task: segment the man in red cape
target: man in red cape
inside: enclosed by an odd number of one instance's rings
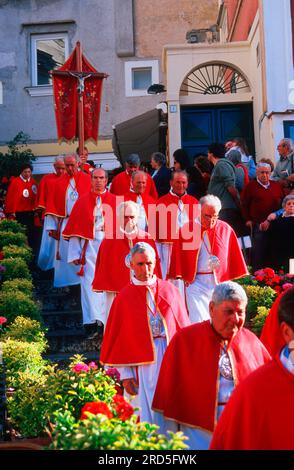
[[[54,268],[55,245],[55,239],[49,236],[46,224],[48,218],[44,217],[44,213],[46,212],[46,208],[49,200],[52,195],[52,184],[54,184],[58,178],[64,174],[65,170],[64,160],[63,156],[57,156],[54,160],[54,164],[53,164],[55,172],[43,176],[39,185],[38,192],[37,204],[37,209],[42,213],[44,220],[43,230],[41,244],[39,252],[38,260],[38,264],[39,268],[45,271]]]
[[[225,409],[216,428],[211,444],[211,449],[218,450],[294,450],[293,431],[294,407],[294,286],[281,297],[278,310],[278,315],[281,333],[284,339],[284,346],[269,363],[258,369],[236,388]]]
[[[32,177],[33,168],[31,164],[27,163],[22,165],[20,175],[12,180],[8,188],[4,206],[5,210],[6,216],[10,218],[15,218],[20,223],[27,227],[28,240],[29,246],[36,248],[35,241],[34,219],[36,206],[38,187],[36,182]]]
[[[73,208],[62,235],[65,239],[69,240],[68,257],[68,262],[81,267],[79,272],[81,283],[81,300],[83,315],[83,322],[86,333],[91,336],[97,334],[97,324],[105,323],[105,297],[103,293],[93,292],[92,285],[95,269],[96,260],[100,245],[104,237],[112,238],[115,229],[114,224],[116,212],[116,197],[106,190],[108,176],[104,168],[94,169],[91,175],[91,192],[85,194],[78,199]]]
[[[214,195],[207,195],[200,199],[201,215],[182,228],[179,239],[174,244],[172,252],[168,278],[177,279],[183,279],[187,285],[186,290],[186,301],[191,323],[201,322],[209,319],[208,305],[214,288],[218,283],[238,278],[247,274],[247,267],[235,233],[227,223],[218,219],[221,206],[220,200]]]
[[[64,175],[57,179],[55,183],[51,188],[52,196],[48,202],[45,214],[48,218],[46,225],[50,235],[56,240],[56,253],[54,263],[54,287],[61,287],[79,284],[80,282],[79,278],[76,274],[78,270],[77,266],[71,265],[67,263],[68,251],[68,243],[60,236],[67,222],[68,218],[77,199],[84,194],[90,192],[91,186],[91,180],[90,176],[78,170],[77,156],[74,154],[65,156],[64,160],[66,171]]]
[[[120,204],[117,209],[118,220],[119,222],[116,227],[116,232],[113,239],[104,239],[101,244],[98,254],[92,287],[94,291],[99,292],[105,291],[106,295],[106,321],[113,301],[118,292],[130,282],[130,273],[128,256],[131,248],[139,241],[144,241],[151,245],[156,250],[155,243],[149,234],[139,229],[137,223],[139,212],[139,208],[137,204],[132,201],[125,201]],[[161,277],[160,261],[156,252],[156,274]]]
[[[155,226],[155,213],[156,201],[150,195],[146,193],[147,177],[147,173],[143,171],[137,171],[132,173],[131,180],[131,187],[129,191],[124,194],[124,200],[131,200],[138,204],[140,209],[138,221],[138,227],[144,231],[148,231],[149,225],[149,219],[152,227],[152,223],[153,221]]]
[[[156,243],[161,261],[162,270],[163,274],[163,278],[167,278],[167,274],[169,270],[170,260],[172,250],[175,243],[178,238],[181,228],[191,221],[195,215],[198,202],[196,198],[187,194],[188,180],[188,174],[183,170],[177,170],[171,174],[171,179],[170,184],[171,188],[169,193],[158,199],[156,211]],[[180,290],[184,297],[184,287],[182,279],[170,276],[169,278]]]
[[[190,325],[184,303],[177,288],[166,281],[158,279],[154,272],[156,257],[155,251],[149,244],[140,242],[132,248],[130,265],[133,271],[131,283],[124,288],[117,296],[112,306],[106,328],[101,350],[100,361],[104,364],[117,367],[121,375],[121,379],[126,392],[132,395],[137,395],[141,421],[160,424],[151,408],[152,401],[161,362],[167,345],[175,333],[185,326]]]
[[[166,419],[166,428],[175,431],[179,427],[189,439],[188,445],[192,449],[207,449],[217,421],[235,386],[242,381],[254,370],[270,360],[270,355],[256,336],[244,327],[247,299],[245,291],[239,284],[229,281],[215,287],[209,307],[211,320],[192,325],[176,334],[168,347],[163,360],[153,401],[153,409],[163,414]]]
[[[130,190],[131,184],[131,176],[134,171],[138,171],[140,167],[140,157],[136,154],[130,154],[125,161],[125,171],[121,172],[113,178],[110,188],[110,192],[116,195],[123,195]],[[146,173],[147,177],[146,188],[146,194],[149,194],[152,198],[157,199],[158,195],[157,196],[157,191],[153,180],[150,175]]]

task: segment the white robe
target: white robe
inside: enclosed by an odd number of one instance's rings
[[[186,289],[186,303],[191,323],[198,323],[210,319],[209,310],[209,303],[211,299],[213,291],[216,285],[214,274],[198,274],[202,272],[209,272],[212,270],[209,266],[208,261],[210,254],[208,251],[207,246],[209,246],[209,241],[205,232],[204,237],[205,243],[202,243],[199,254],[198,260],[197,273],[193,282]]]
[[[63,239],[61,234],[59,244],[59,251],[61,259],[60,260],[56,260],[57,242],[55,239],[54,273],[54,281],[53,283],[54,287],[63,287],[67,286],[80,284],[80,277],[77,273],[81,267],[73,265],[67,262],[68,258],[68,247],[69,243]],[[62,234],[67,222],[72,209],[75,202],[71,199],[71,195],[73,192],[73,188],[75,188],[75,182],[73,178],[70,181],[71,184],[68,188],[66,194],[66,212],[67,216],[61,220],[62,221],[60,233]],[[58,226],[58,218],[49,214],[48,217],[47,230],[57,230]]]
[[[97,256],[102,241],[104,237],[104,232],[102,228],[104,224],[101,207],[96,205],[94,210],[95,224],[95,240],[89,240],[85,255],[86,263],[84,266],[84,275],[80,277],[81,287],[81,300],[83,316],[83,324],[88,324],[95,323],[97,320],[102,322],[105,326],[106,321],[105,302],[105,292],[94,292],[92,289],[92,284],[94,276]],[[69,240],[68,259],[68,263],[80,258],[85,242],[85,240],[78,237],[71,237]]]
[[[38,265],[41,270],[45,271],[54,268],[55,246],[55,239],[49,236],[48,228],[48,216],[44,217],[44,222],[41,242],[39,254],[38,259]]]

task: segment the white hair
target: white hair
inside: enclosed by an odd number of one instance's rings
[[[140,209],[138,204],[133,201],[128,200],[130,201],[125,201],[119,204],[117,208],[117,214],[120,218],[124,215],[126,207],[131,207],[135,209],[136,213],[136,216],[139,217]]]
[[[131,176],[132,181],[134,181],[135,177],[138,175],[144,175],[145,179],[147,179],[147,173],[141,170],[140,170],[133,172]]]
[[[268,163],[264,162],[259,162],[258,164],[257,162],[256,169],[257,171],[260,168],[264,168],[264,167],[271,171],[272,171],[271,167]]]
[[[204,196],[199,200],[200,205],[202,206],[206,205],[214,207],[217,211],[218,213],[221,209],[221,202],[219,198],[218,197],[211,194]]]
[[[59,155],[54,158],[54,163],[61,162],[59,161],[64,162],[64,157],[63,155]]]
[[[154,261],[156,259],[156,255],[155,251],[151,245],[145,242],[139,242],[134,245],[130,252],[131,259],[133,258],[136,253],[148,253]]]
[[[239,301],[244,301],[247,306],[248,299],[245,291],[241,285],[235,282],[231,281],[227,281],[219,284],[215,287],[212,296],[212,300],[215,304],[219,304],[226,300]]]
[[[74,153],[72,153],[64,155],[63,159],[65,163],[66,158],[74,158],[77,163],[79,161],[79,157],[78,155]]]

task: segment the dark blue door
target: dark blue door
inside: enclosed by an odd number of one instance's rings
[[[251,155],[255,154],[253,122],[252,104],[242,104],[244,105],[211,106],[201,107],[189,106],[181,108],[181,124],[182,146],[188,153],[191,158],[198,153],[207,153],[207,148],[210,143],[215,142],[225,142],[235,137],[243,137],[248,145]]]

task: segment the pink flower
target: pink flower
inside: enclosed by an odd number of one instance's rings
[[[112,378],[116,381],[119,382],[120,380],[120,375],[119,371],[115,368],[107,368],[109,369],[105,370],[105,374]]]
[[[257,276],[261,276],[263,279],[265,275],[265,273],[263,269],[261,269],[254,272],[254,274],[255,278]]]
[[[98,367],[94,361],[92,361],[88,364],[89,368],[90,369],[96,370]]]
[[[283,290],[286,290],[294,286],[292,285],[294,284],[288,283],[284,283],[282,286]]]
[[[84,372],[88,372],[90,370],[88,365],[83,363],[78,363],[73,366],[72,370],[77,373]]]
[[[1,325],[7,322],[7,318],[6,318],[2,316],[0,316],[0,325]]]

